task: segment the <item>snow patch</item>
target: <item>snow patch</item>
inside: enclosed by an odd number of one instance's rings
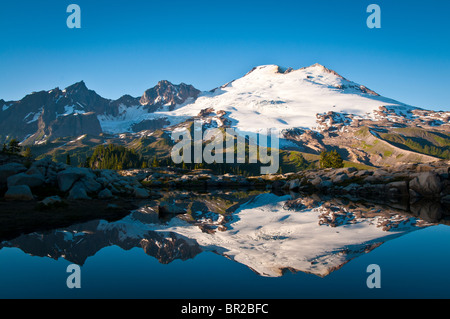
[[[39,112],[31,112],[27,114],[24,118],[24,121],[28,124],[30,124],[37,121],[41,115],[42,114],[43,106],[37,111]]]

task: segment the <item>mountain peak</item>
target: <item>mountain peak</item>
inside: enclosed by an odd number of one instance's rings
[[[73,93],[79,91],[88,91],[88,89],[84,81],[82,80],[80,81],[75,83],[69,86],[64,90],[69,93]]]
[[[175,85],[170,82],[166,80],[160,80],[156,86],[152,88],[145,91],[140,100],[141,105],[155,106],[149,109],[154,110],[163,105],[169,105],[172,109],[175,105],[184,103],[188,98],[196,98],[201,92],[191,85],[188,85],[184,83],[180,83],[179,85]]]
[[[244,77],[252,73],[257,72],[279,73],[283,74],[287,74],[294,71],[303,70],[313,70],[313,69],[317,70],[321,72],[332,74],[341,79],[346,79],[333,70],[330,69],[319,63],[317,63],[313,64],[313,65],[296,70],[291,67],[284,67],[277,65],[273,64],[263,65],[257,66],[251,69]]]
[[[328,68],[321,64],[317,63],[314,64],[308,67],[302,68],[303,69],[317,69],[323,72],[327,73],[332,74],[338,77],[338,78],[346,80],[346,79],[336,72],[335,71]]]
[[[324,69],[327,69],[325,66],[319,63],[316,63],[306,68],[312,68],[316,67]]]
[[[157,85],[158,86],[168,86],[173,85],[170,81],[166,80],[160,80]]]

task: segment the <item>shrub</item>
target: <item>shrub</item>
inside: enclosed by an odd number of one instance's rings
[[[340,168],[344,167],[344,163],[342,158],[335,149],[334,151],[327,152],[325,151],[321,153],[319,163],[321,168]]]

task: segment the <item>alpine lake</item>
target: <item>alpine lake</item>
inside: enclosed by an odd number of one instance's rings
[[[450,298],[450,218],[448,207],[438,202],[424,202],[418,206],[400,202],[389,205],[344,197],[242,189],[217,190],[207,192],[174,190],[164,193],[164,200],[172,206],[162,210],[159,202],[153,199],[135,200],[117,211],[116,204],[104,202],[71,208],[86,214],[85,220],[56,222],[44,228],[20,227],[20,220],[16,222],[16,233],[4,226],[0,230],[0,298],[179,298],[184,299],[207,298],[270,298],[274,299],[343,298]],[[70,287],[73,265],[78,266],[78,288]],[[102,212],[99,218],[94,218],[96,212]],[[2,216],[4,225],[8,221]]]

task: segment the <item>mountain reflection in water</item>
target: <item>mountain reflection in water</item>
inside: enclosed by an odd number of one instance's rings
[[[417,230],[440,223],[448,224],[448,211],[438,203],[393,203],[389,206],[344,198],[330,198],[317,195],[283,194],[253,191],[219,191],[205,194],[179,191],[166,193],[162,202],[142,202],[140,207],[121,220],[113,222],[96,220],[51,231],[30,233],[1,243],[0,247],[15,247],[31,255],[57,259],[62,257],[70,262],[81,265],[103,248],[114,245],[126,250],[138,247],[164,265],[177,259],[182,260],[190,259],[205,251],[210,251],[245,265],[261,276],[275,277],[282,276],[286,271],[310,273],[323,277],[338,269],[351,260],[374,249],[387,241]]]

